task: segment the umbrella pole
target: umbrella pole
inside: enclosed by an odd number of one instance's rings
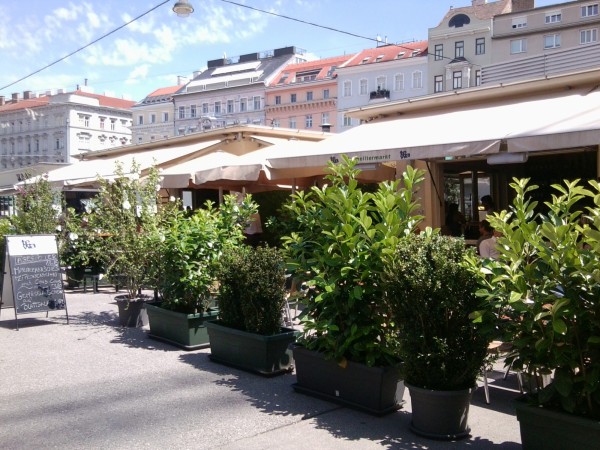
[[[219,187],[219,205],[222,205],[223,203],[223,188],[221,187]]]

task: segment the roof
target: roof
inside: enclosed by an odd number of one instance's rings
[[[389,44],[374,48],[366,49],[358,53],[344,64],[340,67],[352,67],[361,65],[392,61],[402,59],[409,59],[418,56],[427,56],[428,52],[428,40],[397,44]]]
[[[100,106],[103,106],[112,108],[129,110],[136,103],[133,101],[86,92],[79,90],[68,93],[66,95],[72,94],[87,97],[94,98],[99,101]],[[0,107],[0,113],[12,111],[16,111],[40,107],[48,105],[52,96],[44,95],[39,97],[31,99],[19,99],[16,103],[10,100],[4,105]],[[57,95],[65,95],[66,94],[56,94]]]
[[[110,97],[98,94],[86,92],[79,90],[72,92],[72,93],[77,95],[99,99],[98,100],[101,106],[112,107],[110,108],[130,109],[135,103],[135,101],[122,99],[114,97]]]
[[[335,68],[336,68],[341,66],[355,55],[351,54],[347,55],[326,58],[317,60],[293,64],[288,65],[280,71],[274,79],[271,85],[291,84],[297,81],[297,75],[306,72],[314,72],[319,71],[314,80],[322,80],[335,77]]]
[[[498,0],[498,1],[473,5],[471,6],[455,8],[451,8],[440,22],[438,26],[448,22],[453,16],[460,14],[464,14],[468,16],[471,16],[479,20],[491,19],[497,15],[512,12],[512,0]]]
[[[177,86],[172,86],[160,88],[147,95],[144,99],[137,103],[136,105],[140,105],[152,103],[166,102],[170,102],[172,99],[172,95],[176,93],[180,90],[184,89],[184,85],[175,85]]]

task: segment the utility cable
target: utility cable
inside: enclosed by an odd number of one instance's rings
[[[32,76],[58,63],[83,50],[118,31],[160,7],[165,4],[171,0],[166,0],[152,8],[120,26],[94,40],[72,52],[57,60],[15,81],[7,85],[0,87],[0,91],[31,77]]]

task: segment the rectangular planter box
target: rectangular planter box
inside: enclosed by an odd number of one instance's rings
[[[553,450],[576,449],[600,449],[600,421],[573,415],[528,404],[525,399],[521,398],[515,402],[516,412],[520,427],[521,439],[523,450]]]
[[[399,369],[391,367],[384,368],[378,367],[369,367],[365,365],[348,361],[346,368],[342,368],[334,361],[328,360],[319,352],[308,350],[301,346],[293,346],[293,352],[297,381],[292,387],[298,392],[322,398],[376,415],[383,415],[398,410],[403,402],[404,384],[399,375]]]
[[[147,303],[146,306],[150,329],[149,337],[158,340],[177,346],[186,350],[194,350],[209,347],[209,339],[206,327],[206,322],[217,317],[218,311],[214,310],[210,310],[203,314],[186,314],[172,311],[162,308],[156,303]]]
[[[224,326],[218,321],[209,321],[206,325],[208,330],[211,351],[210,360],[267,376],[285,373],[293,370],[293,362],[292,351],[287,347],[295,341],[298,332],[289,328],[282,328],[280,334],[265,336]]]

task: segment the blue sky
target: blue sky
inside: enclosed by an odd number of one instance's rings
[[[16,84],[8,85],[71,53],[160,4],[163,0],[102,0],[78,1],[56,0],[27,0],[27,11],[23,12],[23,3],[16,0],[3,0],[0,4],[0,57],[0,94],[10,98],[12,93],[30,90],[37,92],[61,88],[72,90],[86,82],[97,93],[139,100],[157,88],[177,84],[177,75],[190,77],[193,71],[204,69],[208,60],[290,46],[302,48],[311,56],[319,58],[353,53],[374,46],[377,35],[394,43],[427,39],[428,28],[436,26],[451,7],[469,6],[472,0],[382,0],[371,2],[360,0],[238,0],[234,2],[365,37],[358,37],[278,17],[235,5],[225,0],[190,0],[196,11],[188,18],[179,18],[171,11],[174,1],[170,1],[141,18],[87,48]],[[560,0],[536,0],[536,7],[565,2]]]

